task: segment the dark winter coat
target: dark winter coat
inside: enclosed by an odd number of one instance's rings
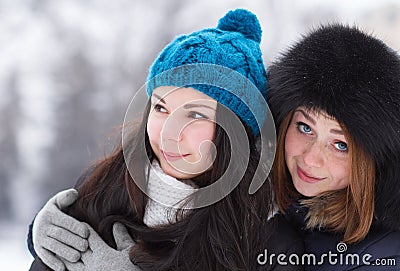
[[[316,229],[312,231],[304,230],[304,222],[307,209],[295,203],[287,212],[285,216],[288,221],[299,230],[304,239],[306,255],[315,255],[315,264],[312,258],[304,257],[306,263],[312,263],[306,265],[306,270],[331,271],[331,270],[340,271],[348,270],[367,271],[385,271],[400,270],[400,231],[389,230],[377,225],[376,221],[374,221],[370,230],[365,239],[359,243],[348,245],[341,243],[342,236],[339,234],[334,234],[321,230]]]

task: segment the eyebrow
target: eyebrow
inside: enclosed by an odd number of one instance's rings
[[[161,97],[156,94],[153,93],[152,95],[156,97],[158,100],[159,98],[159,102],[160,101],[165,104],[166,104],[165,100]]]
[[[335,129],[331,129],[330,132],[336,134],[340,135],[344,135],[343,131]]]
[[[215,111],[216,109],[210,106],[202,104],[186,104],[182,107],[185,109],[189,109],[199,107],[203,107],[208,108]],[[160,101],[165,104],[166,104],[165,100],[161,97],[156,94],[153,93],[153,97],[154,96]]]
[[[316,122],[311,116],[301,109],[299,109],[295,110],[303,114],[304,117],[314,125],[316,125]]]
[[[315,121],[311,116],[301,109],[297,109],[299,110],[295,110],[302,113],[304,117],[314,125],[316,125],[316,122]],[[343,131],[342,130],[334,129],[330,129],[330,132],[334,134],[343,135],[344,135]]]
[[[203,107],[208,108],[215,111],[215,108],[212,107],[207,105],[201,104],[186,104],[182,107],[185,109],[189,109],[199,107]]]

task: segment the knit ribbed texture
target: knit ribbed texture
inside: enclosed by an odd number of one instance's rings
[[[266,72],[263,61],[260,47],[261,33],[261,28],[256,15],[246,10],[239,9],[229,12],[220,20],[217,28],[209,28],[186,35],[179,36],[164,49],[156,59],[151,67],[148,79],[147,92],[149,97],[156,86],[192,87],[208,95],[230,109],[244,121],[253,131],[256,136],[259,132],[258,122],[261,126],[265,119],[267,110],[265,100],[267,92]],[[197,72],[188,74],[186,69],[173,69],[185,65],[198,63],[214,64],[214,68],[221,66],[225,68],[222,77],[207,76],[205,72],[212,73],[210,66],[199,67]],[[230,88],[225,88],[225,81],[220,78],[228,78]],[[161,73],[168,74],[157,78]],[[247,83],[243,84],[244,79]]]
[[[149,197],[148,202],[145,208],[145,212],[143,220],[146,225],[150,227],[154,227],[168,224],[176,222],[182,212],[179,208],[183,207],[187,209],[194,205],[189,202],[186,204],[187,198],[197,190],[194,187],[188,184],[182,182],[164,173],[157,162],[153,162],[152,167],[150,168],[148,184],[148,190],[147,194]],[[183,210],[184,215],[187,210]]]

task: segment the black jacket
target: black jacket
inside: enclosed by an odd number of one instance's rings
[[[287,212],[285,216],[293,226],[295,226],[303,237],[305,245],[305,252],[304,261],[306,264],[305,270],[332,271],[356,270],[359,271],[385,271],[400,270],[400,231],[394,231],[385,229],[376,225],[376,220],[372,225],[370,230],[365,239],[359,243],[348,245],[341,243],[342,236],[320,230],[316,230],[310,231],[304,230],[304,222],[307,209],[295,203]]]
[[[269,240],[267,242],[265,251],[261,253],[263,255],[259,255],[257,260],[259,264],[264,262],[268,262],[271,266],[270,269],[259,269],[262,270],[287,271],[296,271],[305,270],[302,264],[296,262],[293,264],[290,263],[289,258],[290,255],[302,255],[304,252],[304,243],[302,237],[286,220],[282,215],[278,214],[271,221],[271,223],[275,223],[275,229]],[[278,257],[282,258],[278,261]]]

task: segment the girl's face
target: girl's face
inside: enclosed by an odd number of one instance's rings
[[[286,163],[292,178],[293,183],[297,191],[305,196],[312,197],[327,191],[342,189],[349,185],[350,165],[350,160],[349,153],[345,137],[341,128],[338,122],[322,112],[311,112],[300,106],[295,112],[288,128],[285,140],[285,155]]]
[[[173,177],[181,179],[189,179],[197,176],[209,169],[212,165],[215,155],[215,147],[213,144],[215,129],[215,119],[216,115],[217,101],[199,91],[192,88],[180,88],[165,86],[155,88],[151,97],[152,108],[148,118],[147,131],[151,147],[159,161],[161,167],[165,173]]]

